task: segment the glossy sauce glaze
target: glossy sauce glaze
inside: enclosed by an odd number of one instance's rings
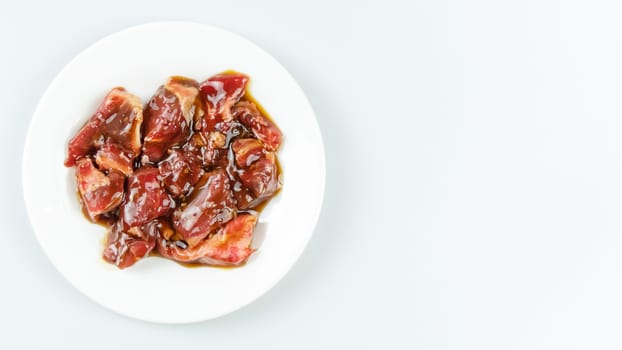
[[[277,126],[247,90],[248,76],[228,70],[201,83],[182,77],[170,77],[140,112],[136,110],[136,97],[128,93],[127,100],[106,98],[94,115],[69,143],[66,166],[77,164],[78,195],[86,218],[109,228],[103,259],[121,268],[127,268],[146,255],[158,255],[178,262],[186,266],[242,266],[253,252],[250,247],[254,228],[261,211],[282,187],[281,168],[276,155],[282,136]],[[117,122],[119,112],[128,111],[127,106],[133,107],[129,126]],[[140,145],[126,143],[118,145],[119,134],[125,139],[140,140]],[[110,120],[114,120],[118,128],[102,127]]]

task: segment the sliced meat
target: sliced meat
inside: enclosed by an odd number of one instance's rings
[[[95,161],[100,169],[107,170],[116,170],[126,175],[130,175],[133,171],[133,161],[136,155],[131,151],[127,150],[117,144],[113,143],[110,139],[104,142],[104,143],[95,155]]]
[[[85,156],[103,145],[107,140],[129,151],[133,155],[138,155],[141,146],[140,130],[143,119],[141,100],[136,96],[129,93],[123,88],[118,87],[111,90],[100,105],[95,113],[69,142],[67,157],[64,164],[69,167],[75,165],[78,159]]]
[[[177,261],[189,263],[197,263],[222,266],[235,266],[244,263],[253,252],[253,250],[250,246],[252,240],[254,228],[257,222],[257,216],[250,214],[242,214],[227,223],[217,232],[193,247],[187,247],[184,249],[183,244],[178,244],[172,241],[168,241],[164,239],[158,239],[158,252],[163,256]]]
[[[122,203],[124,191],[124,182],[125,178],[122,173],[113,170],[107,175],[97,169],[94,165],[90,158],[82,158],[77,161],[76,174],[77,183],[82,205],[91,220],[95,221],[98,216],[114,209]]]
[[[112,226],[108,234],[105,248],[103,254],[104,259],[122,269],[129,267],[152,251],[156,244],[156,240],[158,236],[158,221],[153,221],[140,227],[134,227],[126,231],[122,230],[122,224],[117,223]]]
[[[181,149],[172,150],[166,159],[160,162],[159,169],[162,181],[170,193],[175,197],[185,196],[188,195],[203,173],[202,164],[201,150],[189,144],[187,144]]]
[[[280,187],[278,168],[276,161],[276,156],[274,152],[267,151],[261,141],[254,139],[237,139],[232,144],[232,149],[234,153],[237,166],[234,172],[240,183],[233,187],[238,209],[247,209],[255,207],[273,195]]]
[[[231,120],[231,107],[244,95],[248,79],[246,75],[235,73],[226,73],[213,76],[200,84],[200,96],[205,106],[206,112],[203,118],[196,123],[196,130],[212,131],[217,130],[222,131],[226,131],[222,123],[227,122]]]
[[[270,120],[262,115],[253,102],[243,101],[236,104],[233,108],[233,117],[249,128],[257,138],[263,142],[268,150],[275,151],[279,148],[282,140],[282,136],[281,132],[275,124]]]
[[[202,178],[189,201],[185,207],[177,209],[172,216],[175,230],[190,246],[194,246],[201,240],[214,231],[219,226],[233,218],[235,210],[229,179],[225,171],[222,169],[205,174]]]
[[[143,153],[149,161],[156,162],[162,159],[169,148],[180,144],[190,136],[191,125],[195,112],[195,103],[198,93],[198,83],[190,79],[178,77],[171,77],[165,85],[161,86],[146,106],[144,114],[145,121],[143,129],[144,133]]]
[[[127,230],[133,227],[141,226],[148,222],[166,214],[175,207],[175,203],[172,197],[166,191],[164,187],[159,180],[159,170],[156,168],[145,166],[136,171],[128,179],[127,190],[127,194],[120,208],[120,218],[123,225],[122,229]]]

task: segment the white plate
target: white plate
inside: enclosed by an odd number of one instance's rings
[[[201,24],[177,22],[162,22],[133,27],[111,35],[99,41],[78,55],[60,73],[45,92],[34,114],[26,139],[23,163],[23,179],[25,202],[32,226],[44,251],[55,266],[76,288],[96,302],[123,315],[153,322],[185,323],[211,319],[231,312],[253,301],[274,286],[289,270],[303,251],[314,229],[322,203],[325,173],[324,152],[320,131],[311,107],[300,87],[285,69],[270,55],[246,39],[221,29]],[[82,214],[76,197],[73,170],[63,167],[67,141],[88,118],[111,87],[123,86],[146,101],[169,75],[183,75],[199,80],[230,68],[251,76],[250,91],[264,107],[283,131],[284,143],[279,153],[284,177],[284,188],[261,215],[257,229],[259,249],[244,267],[231,269],[203,267],[187,268],[161,258],[148,257],[126,270],[119,270],[101,259],[105,228],[88,222]]]

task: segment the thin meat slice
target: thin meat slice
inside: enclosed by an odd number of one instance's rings
[[[122,269],[131,266],[139,260],[147,255],[154,249],[158,235],[158,221],[153,221],[140,227],[134,227],[128,230],[124,231],[121,223],[115,223],[110,230],[107,237],[106,246],[103,253],[103,259],[113,264]]]
[[[77,183],[82,205],[91,220],[96,221],[97,217],[114,209],[122,203],[124,191],[124,182],[125,178],[123,174],[114,170],[107,175],[96,168],[90,158],[82,158],[77,161],[76,172]]]
[[[132,151],[127,150],[115,143],[107,139],[95,155],[95,161],[100,169],[105,170],[116,170],[126,175],[130,175],[133,171],[133,161],[135,157]]]
[[[144,141],[142,149],[144,154],[150,162],[156,162],[162,159],[169,148],[179,145],[189,137],[191,129],[191,124],[196,111],[195,104],[198,93],[198,83],[191,79],[179,77],[170,77],[165,85],[161,86],[146,106],[144,114]]]
[[[141,145],[140,130],[143,119],[141,99],[127,92],[124,88],[116,87],[109,92],[96,111],[71,140],[68,145],[68,151],[65,166],[73,166],[79,158],[86,156],[94,150],[100,148],[107,140],[127,150],[134,156],[139,153]]]
[[[235,73],[223,73],[211,77],[205,81],[200,86],[200,96],[205,106],[206,112],[204,116],[196,124],[196,130],[212,131],[216,130],[226,132],[226,123],[232,119],[231,114],[231,107],[244,95],[248,79],[246,75]]]
[[[152,220],[167,214],[175,207],[175,203],[172,198],[166,191],[159,179],[159,169],[147,166],[143,166],[128,177],[127,194],[120,208],[120,218],[123,225],[122,229],[127,230],[133,227],[141,226]]]
[[[163,239],[158,239],[157,244],[158,252],[163,256],[180,262],[191,263],[196,263],[221,266],[236,266],[245,262],[254,251],[250,246],[252,241],[253,232],[257,222],[257,216],[250,214],[242,214],[227,223],[217,232],[193,247],[188,247],[184,248],[181,244]]]
[[[272,151],[276,151],[279,147],[282,141],[282,133],[272,121],[261,114],[254,103],[247,101],[241,101],[234,106],[232,112],[234,117],[250,129],[257,138],[263,142],[268,150]]]
[[[216,230],[219,226],[233,218],[235,211],[234,203],[230,187],[229,179],[225,171],[221,169],[205,174],[199,182],[201,184],[195,190],[187,205],[183,208],[179,208],[173,213],[172,217],[175,230],[191,247],[195,245],[209,234]]]

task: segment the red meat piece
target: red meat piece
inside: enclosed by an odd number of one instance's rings
[[[159,172],[157,168],[145,166],[136,171],[128,179],[127,190],[127,194],[120,208],[120,218],[123,224],[122,229],[127,230],[132,227],[137,227],[166,214],[175,207],[175,203],[172,197],[168,194],[159,180]]]
[[[103,145],[107,140],[129,151],[134,156],[138,154],[141,146],[140,135],[140,130],[143,119],[142,103],[138,97],[129,93],[123,88],[118,87],[112,89],[107,95],[94,114],[83,126],[68,144],[68,153],[64,164],[69,167],[75,165],[77,160]]]
[[[217,232],[193,247],[188,247],[184,248],[175,242],[159,239],[157,247],[159,253],[163,256],[181,262],[225,266],[235,266],[244,263],[254,251],[250,246],[252,240],[254,228],[257,222],[257,216],[250,214],[242,214],[227,223]]]
[[[248,167],[253,163],[266,155],[264,149],[262,142],[256,139],[236,139],[232,144],[232,148],[235,155],[235,160],[238,166],[239,167],[244,168]]]
[[[244,125],[250,129],[256,137],[264,143],[266,148],[271,151],[276,151],[279,147],[282,140],[282,136],[281,132],[275,124],[270,120],[262,115],[253,102],[243,101],[236,104],[233,109],[233,117],[240,121]]]
[[[77,183],[82,205],[86,211],[91,220],[95,221],[98,216],[108,212],[120,205],[123,199],[125,177],[119,172],[113,170],[107,175],[97,169],[94,165],[90,158],[82,158],[77,161],[76,174]]]
[[[105,170],[116,170],[121,172],[126,175],[130,175],[133,171],[133,162],[135,155],[130,151],[126,150],[117,144],[113,143],[108,139],[97,152],[95,155],[95,161],[100,169]]]
[[[198,94],[198,83],[190,79],[178,77],[171,77],[165,85],[161,86],[146,106],[144,114],[144,141],[142,149],[144,155],[152,162],[156,162],[162,159],[166,152],[169,148],[180,144],[188,138],[190,134],[192,120],[196,111],[195,104],[196,98]]]
[[[203,173],[202,168],[201,150],[187,143],[183,149],[172,150],[166,159],[160,162],[159,169],[162,181],[171,194],[176,197],[185,196],[191,191]]]
[[[237,167],[235,174],[241,183],[233,186],[234,195],[239,209],[244,209],[253,208],[272,196],[280,187],[275,153],[270,151],[265,150],[261,141],[253,139],[237,139],[232,144],[232,149],[235,155]]]
[[[175,230],[190,246],[194,246],[200,241],[224,223],[232,219],[235,211],[233,199],[230,187],[229,179],[225,171],[222,169],[205,174],[199,183],[202,184],[196,188],[190,200],[186,206],[178,209],[174,212],[172,217]]]
[[[221,131],[226,131],[226,127],[224,127],[223,122],[227,122],[231,120],[231,107],[244,95],[248,79],[246,75],[235,73],[226,73],[213,76],[200,84],[200,95],[206,109],[206,114],[197,124],[197,129],[208,131],[220,130]]]
[[[158,236],[158,221],[153,221],[140,227],[134,227],[124,232],[121,224],[117,223],[112,227],[108,234],[106,245],[103,254],[104,259],[122,269],[129,267],[152,251],[156,244],[156,239]]]

